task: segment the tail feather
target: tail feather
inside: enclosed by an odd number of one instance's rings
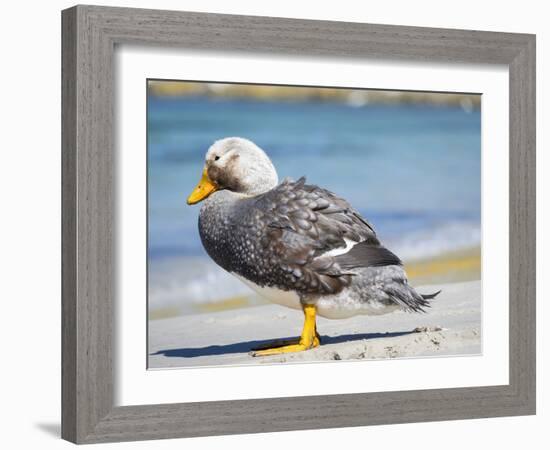
[[[425,294],[425,295],[417,293],[414,289],[406,285],[398,286],[393,286],[390,288],[386,287],[385,291],[395,302],[401,305],[404,310],[411,312],[426,312],[425,309],[431,306],[429,301],[437,296],[441,291],[441,290],[432,294]]]
[[[402,285],[386,286],[385,289],[386,294],[390,296],[394,302],[400,305],[405,311],[414,312],[425,312],[425,308],[430,307],[429,301],[419,294],[410,286],[404,284]]]
[[[430,300],[434,298],[439,294],[440,294],[442,290],[440,290],[436,292],[431,294],[421,294],[422,298],[425,300]]]

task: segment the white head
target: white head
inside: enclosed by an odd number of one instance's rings
[[[189,204],[197,203],[209,196],[213,191],[224,189],[250,196],[258,195],[274,188],[278,182],[278,176],[272,163],[264,151],[251,141],[243,138],[231,137],[216,141],[209,149],[206,154],[202,179],[187,200]]]

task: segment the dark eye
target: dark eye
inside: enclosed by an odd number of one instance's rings
[[[215,159],[215,161],[219,160],[220,158],[220,156],[216,155],[214,159]]]

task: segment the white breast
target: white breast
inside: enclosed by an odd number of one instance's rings
[[[259,295],[269,301],[287,307],[300,310],[302,309],[299,297],[294,291],[287,291],[272,287],[262,287],[247,279],[235,273],[231,272],[232,276],[233,275],[248,286]]]

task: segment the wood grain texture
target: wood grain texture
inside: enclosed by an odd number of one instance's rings
[[[510,151],[509,159],[510,181],[509,189],[510,203],[509,240],[510,252],[509,284],[510,300],[510,384],[518,390],[517,395],[534,410],[536,389],[536,315],[535,311],[536,301],[536,172],[536,137],[535,48],[535,39],[532,39],[519,53],[509,65],[510,79],[510,129],[509,133]]]
[[[92,433],[97,423],[111,411],[113,403],[112,341],[113,301],[113,207],[112,56],[113,48],[109,36],[94,26],[94,22],[83,8],[74,8],[63,13],[63,70],[64,94],[63,133],[68,137],[63,140],[64,169],[63,199],[63,213],[69,226],[63,237],[63,280],[70,289],[64,290],[62,300],[64,314],[63,331],[63,401],[72,406],[62,416],[62,437],[79,442]]]
[[[76,10],[72,9],[63,14],[62,19],[62,322],[62,435],[67,439],[75,441],[77,403],[75,394],[76,390],[76,362],[77,358],[76,311],[76,301],[77,297],[76,284],[76,269],[77,265],[76,244],[76,106],[77,99],[76,92],[76,62],[77,58],[76,47]]]
[[[535,413],[535,39],[533,35],[242,16],[84,6],[63,10],[62,82],[63,260],[62,318],[63,389],[62,437],[73,442],[84,443],[261,432],[531,414]],[[298,57],[319,56],[334,58],[374,58],[396,60],[497,64],[507,64],[510,74],[510,384],[503,386],[232,401],[113,407],[113,317],[115,313],[114,212],[116,198],[113,166],[115,159],[113,112],[113,55],[115,44],[140,44],[177,47],[206,51],[215,50],[289,55]]]

